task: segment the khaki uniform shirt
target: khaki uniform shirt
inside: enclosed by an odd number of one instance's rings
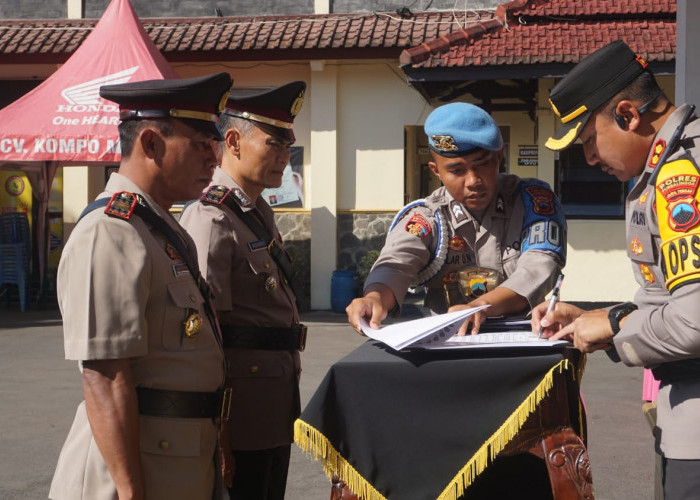
[[[700,152],[700,120],[694,120],[686,126],[680,148],[668,158],[662,167],[655,166],[661,153],[685,113],[687,106],[682,106],[672,114],[657,135],[644,172],[637,180],[627,199],[626,206],[627,250],[639,288],[634,299],[640,309],[628,315],[623,327],[614,338],[616,349],[625,364],[652,368],[665,363],[700,358],[700,237],[700,213],[698,209],[700,174],[688,160],[697,163]],[[663,380],[657,400],[657,424],[661,430],[657,435],[657,443],[666,457],[676,459],[700,459],[700,370],[697,375],[683,380]],[[656,183],[661,189],[649,185],[648,181],[655,168],[662,168]]]
[[[226,206],[214,206],[197,202],[185,208],[180,222],[192,237],[197,247],[201,270],[212,288],[217,315],[222,326],[290,327],[299,322],[294,294],[262,241]],[[226,385],[233,388],[233,398],[229,423],[230,442],[233,450],[256,450],[272,448],[293,443],[293,423],[300,413],[298,397],[298,377],[300,373],[300,361],[298,352],[251,349],[225,349],[228,368]],[[272,236],[282,245],[282,239],[275,224],[273,211],[260,196],[256,202],[244,203],[241,207],[244,212],[253,212]],[[243,191],[222,169],[216,168],[211,185],[222,185]]]
[[[63,251],[58,272],[58,298],[63,318],[65,356],[72,360],[129,359],[134,385],[143,387],[182,391],[215,391],[222,385],[224,377],[224,359],[220,342],[206,316],[203,298],[194,279],[160,233],[152,230],[136,215],[128,221],[108,216],[101,208],[89,213],[77,224]],[[139,416],[139,431],[142,469],[145,479],[146,499],[210,500],[214,494],[217,429],[212,419]],[[92,435],[83,401],[78,408],[74,422],[61,452],[49,495],[54,499],[112,500],[117,497],[113,481]],[[179,234],[194,253],[194,245],[174,219],[128,179],[118,174],[112,174],[105,190],[98,199],[122,190],[137,193]],[[199,334],[192,338],[185,336],[183,322],[195,310],[205,319]]]
[[[489,291],[497,284],[480,278],[480,269],[498,272],[502,280],[499,286],[507,287],[528,300],[531,306],[538,305],[550,291],[565,262],[566,236],[566,223],[557,198],[545,183],[531,179],[521,179],[512,175],[500,175],[498,193],[479,221],[443,187],[436,190],[423,203],[403,211],[397,217],[379,257],[365,282],[365,289],[373,283],[381,283],[390,287],[399,305],[403,303],[408,288],[420,281],[419,275],[423,269],[435,268],[425,284],[427,291],[425,306],[437,313],[444,313],[449,306],[473,300],[476,296],[465,296],[458,287],[458,272],[473,274],[468,294]],[[445,252],[442,265],[433,255]]]

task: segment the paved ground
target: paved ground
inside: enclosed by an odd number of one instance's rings
[[[60,317],[55,310],[20,312],[0,306],[0,452],[0,500],[46,498],[57,457],[72,420],[76,406],[82,398],[79,374],[75,362],[64,361]],[[601,353],[589,357],[582,388],[588,409],[589,445],[597,500],[652,499],[654,462],[652,438],[640,411],[641,370],[613,364]],[[306,403],[332,363],[358,346],[363,340],[346,325],[344,316],[327,312],[305,314],[304,321],[309,327],[308,349],[303,353],[302,406]],[[319,465],[293,446],[287,500],[328,500],[329,484]]]

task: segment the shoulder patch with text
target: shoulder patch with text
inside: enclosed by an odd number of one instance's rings
[[[657,212],[661,245],[662,270],[665,277],[665,286],[670,291],[683,284],[700,280],[700,212],[698,205],[700,198],[698,187],[700,183],[700,174],[694,161],[687,155],[679,159],[663,164],[655,185],[656,194],[655,207]]]
[[[523,223],[521,237],[521,253],[530,250],[548,251],[555,253],[564,261],[566,260],[566,222],[558,200],[547,184],[539,180],[531,179],[521,182],[520,186],[522,203],[524,207]]]

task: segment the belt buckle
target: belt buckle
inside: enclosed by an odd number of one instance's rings
[[[302,353],[305,349],[307,337],[307,326],[305,325],[299,324],[298,350]]]
[[[232,400],[232,388],[225,388],[222,393],[221,404],[220,416],[221,420],[227,422],[230,417],[230,412]]]

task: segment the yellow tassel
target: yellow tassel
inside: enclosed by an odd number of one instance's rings
[[[324,435],[316,429],[300,419],[297,419],[294,426],[294,436],[295,442],[303,451],[312,456],[314,460],[320,461],[327,477],[331,480],[334,474],[341,480],[362,500],[387,500],[384,496],[380,493],[343,458]]]

